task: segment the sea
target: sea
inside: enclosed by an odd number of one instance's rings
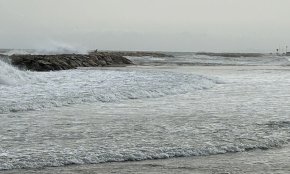
[[[205,174],[258,173],[277,173],[286,174],[290,173],[290,57],[284,56],[266,55],[259,57],[228,57],[201,55],[194,53],[168,53],[175,56],[162,58],[148,57],[128,57],[135,65],[125,67],[81,68],[62,71],[40,72],[24,71],[12,66],[8,59],[0,58],[0,173],[14,174],[19,173],[199,173]]]

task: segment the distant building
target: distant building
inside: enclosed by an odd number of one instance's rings
[[[290,52],[287,52],[286,55],[289,56],[290,56]]]

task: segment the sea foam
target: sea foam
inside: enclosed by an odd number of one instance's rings
[[[153,72],[141,70],[126,70],[122,71],[108,70],[75,70],[52,72],[30,72],[22,71],[2,61],[0,63],[1,68],[0,85],[1,90],[0,95],[2,99],[0,102],[0,113],[24,111],[29,110],[39,110],[47,108],[65,106],[72,104],[90,103],[99,102],[117,102],[123,100],[162,97],[168,95],[182,94],[198,90],[207,89],[212,87],[219,81],[200,75],[187,74],[168,72]]]
[[[21,71],[15,67],[14,67],[9,63],[9,59],[0,57],[0,85],[15,85],[27,82],[28,81],[32,78],[31,73],[27,71]]]

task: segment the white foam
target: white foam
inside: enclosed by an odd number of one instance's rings
[[[127,71],[83,70],[75,70],[54,72],[36,73],[23,72],[5,63],[1,62],[2,69],[1,83],[6,85],[13,84],[19,84],[15,86],[1,86],[1,91],[0,96],[2,99],[0,102],[0,113],[33,110],[39,110],[47,108],[56,107],[73,104],[100,102],[117,102],[122,100],[161,97],[168,95],[182,94],[197,90],[207,89],[213,86],[219,81],[198,75],[182,74],[166,72]]]
[[[240,144],[236,143],[217,146],[204,144],[204,147],[194,147],[194,145],[186,147],[181,146],[171,147],[164,147],[156,145],[158,147],[150,148],[141,147],[137,148],[126,148],[122,147],[115,149],[108,149],[111,147],[102,147],[99,149],[93,149],[93,151],[82,147],[79,147],[75,149],[69,148],[63,148],[61,152],[56,152],[52,149],[48,149],[42,152],[41,156],[34,152],[30,152],[27,155],[19,156],[15,153],[11,152],[10,154],[5,153],[2,157],[0,154],[0,170],[6,170],[28,168],[58,167],[67,165],[78,164],[93,164],[109,162],[114,162],[137,161],[146,160],[163,159],[179,157],[204,156],[222,154],[240,152],[251,150],[263,149],[263,150],[282,146],[285,142],[276,138],[258,142],[253,144]],[[15,159],[21,158],[21,160],[13,160],[13,156]],[[1,157],[6,160],[1,160]]]
[[[197,156],[241,152],[249,150],[274,148],[283,146],[289,142],[289,105],[287,92],[289,84],[289,73],[273,70],[274,74],[264,71],[238,71],[223,71],[222,77],[230,82],[207,91],[195,91],[212,87],[216,84],[216,80],[204,76],[166,72],[157,70],[153,72],[141,70],[126,70],[124,67],[123,71],[77,70],[55,72],[37,73],[33,74],[44,81],[32,80],[17,86],[0,86],[1,106],[18,109],[22,105],[24,111],[28,108],[45,109],[52,103],[61,106],[65,104],[88,102],[110,102],[133,99],[135,95],[140,98],[166,96],[160,99],[129,101],[118,104],[99,103],[90,105],[78,105],[74,108],[61,108],[47,112],[25,112],[1,114],[0,131],[1,146],[0,151],[0,169],[35,168],[50,166],[60,166],[72,164],[87,164],[117,161],[132,161],[178,157]],[[167,96],[181,93],[190,93],[190,95]],[[248,160],[246,154],[242,161]],[[215,75],[216,71],[210,74]]]
[[[8,63],[8,61],[6,62],[0,59],[0,85],[15,85],[23,83],[29,82],[31,78],[30,72],[21,71],[15,67]]]
[[[247,66],[288,66],[290,65],[289,58],[290,57],[284,56],[266,55],[259,57],[223,57],[215,56],[201,55],[197,55],[193,53],[176,53],[175,57],[168,57],[164,59],[162,59],[151,57],[127,57],[130,59],[136,64],[147,64],[152,65],[150,64],[165,65],[190,65],[188,66],[195,65],[205,65],[226,66],[230,65]]]

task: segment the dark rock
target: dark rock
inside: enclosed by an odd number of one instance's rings
[[[101,66],[106,66],[107,64],[108,63],[104,60],[100,60],[99,62]]]
[[[51,71],[62,70],[73,69],[79,67],[87,67],[110,66],[121,66],[133,64],[130,60],[122,56],[111,53],[105,53],[107,54],[99,53],[94,54],[85,55],[77,54],[73,54],[51,55],[15,55],[9,56],[12,64],[18,67],[34,71]]]

